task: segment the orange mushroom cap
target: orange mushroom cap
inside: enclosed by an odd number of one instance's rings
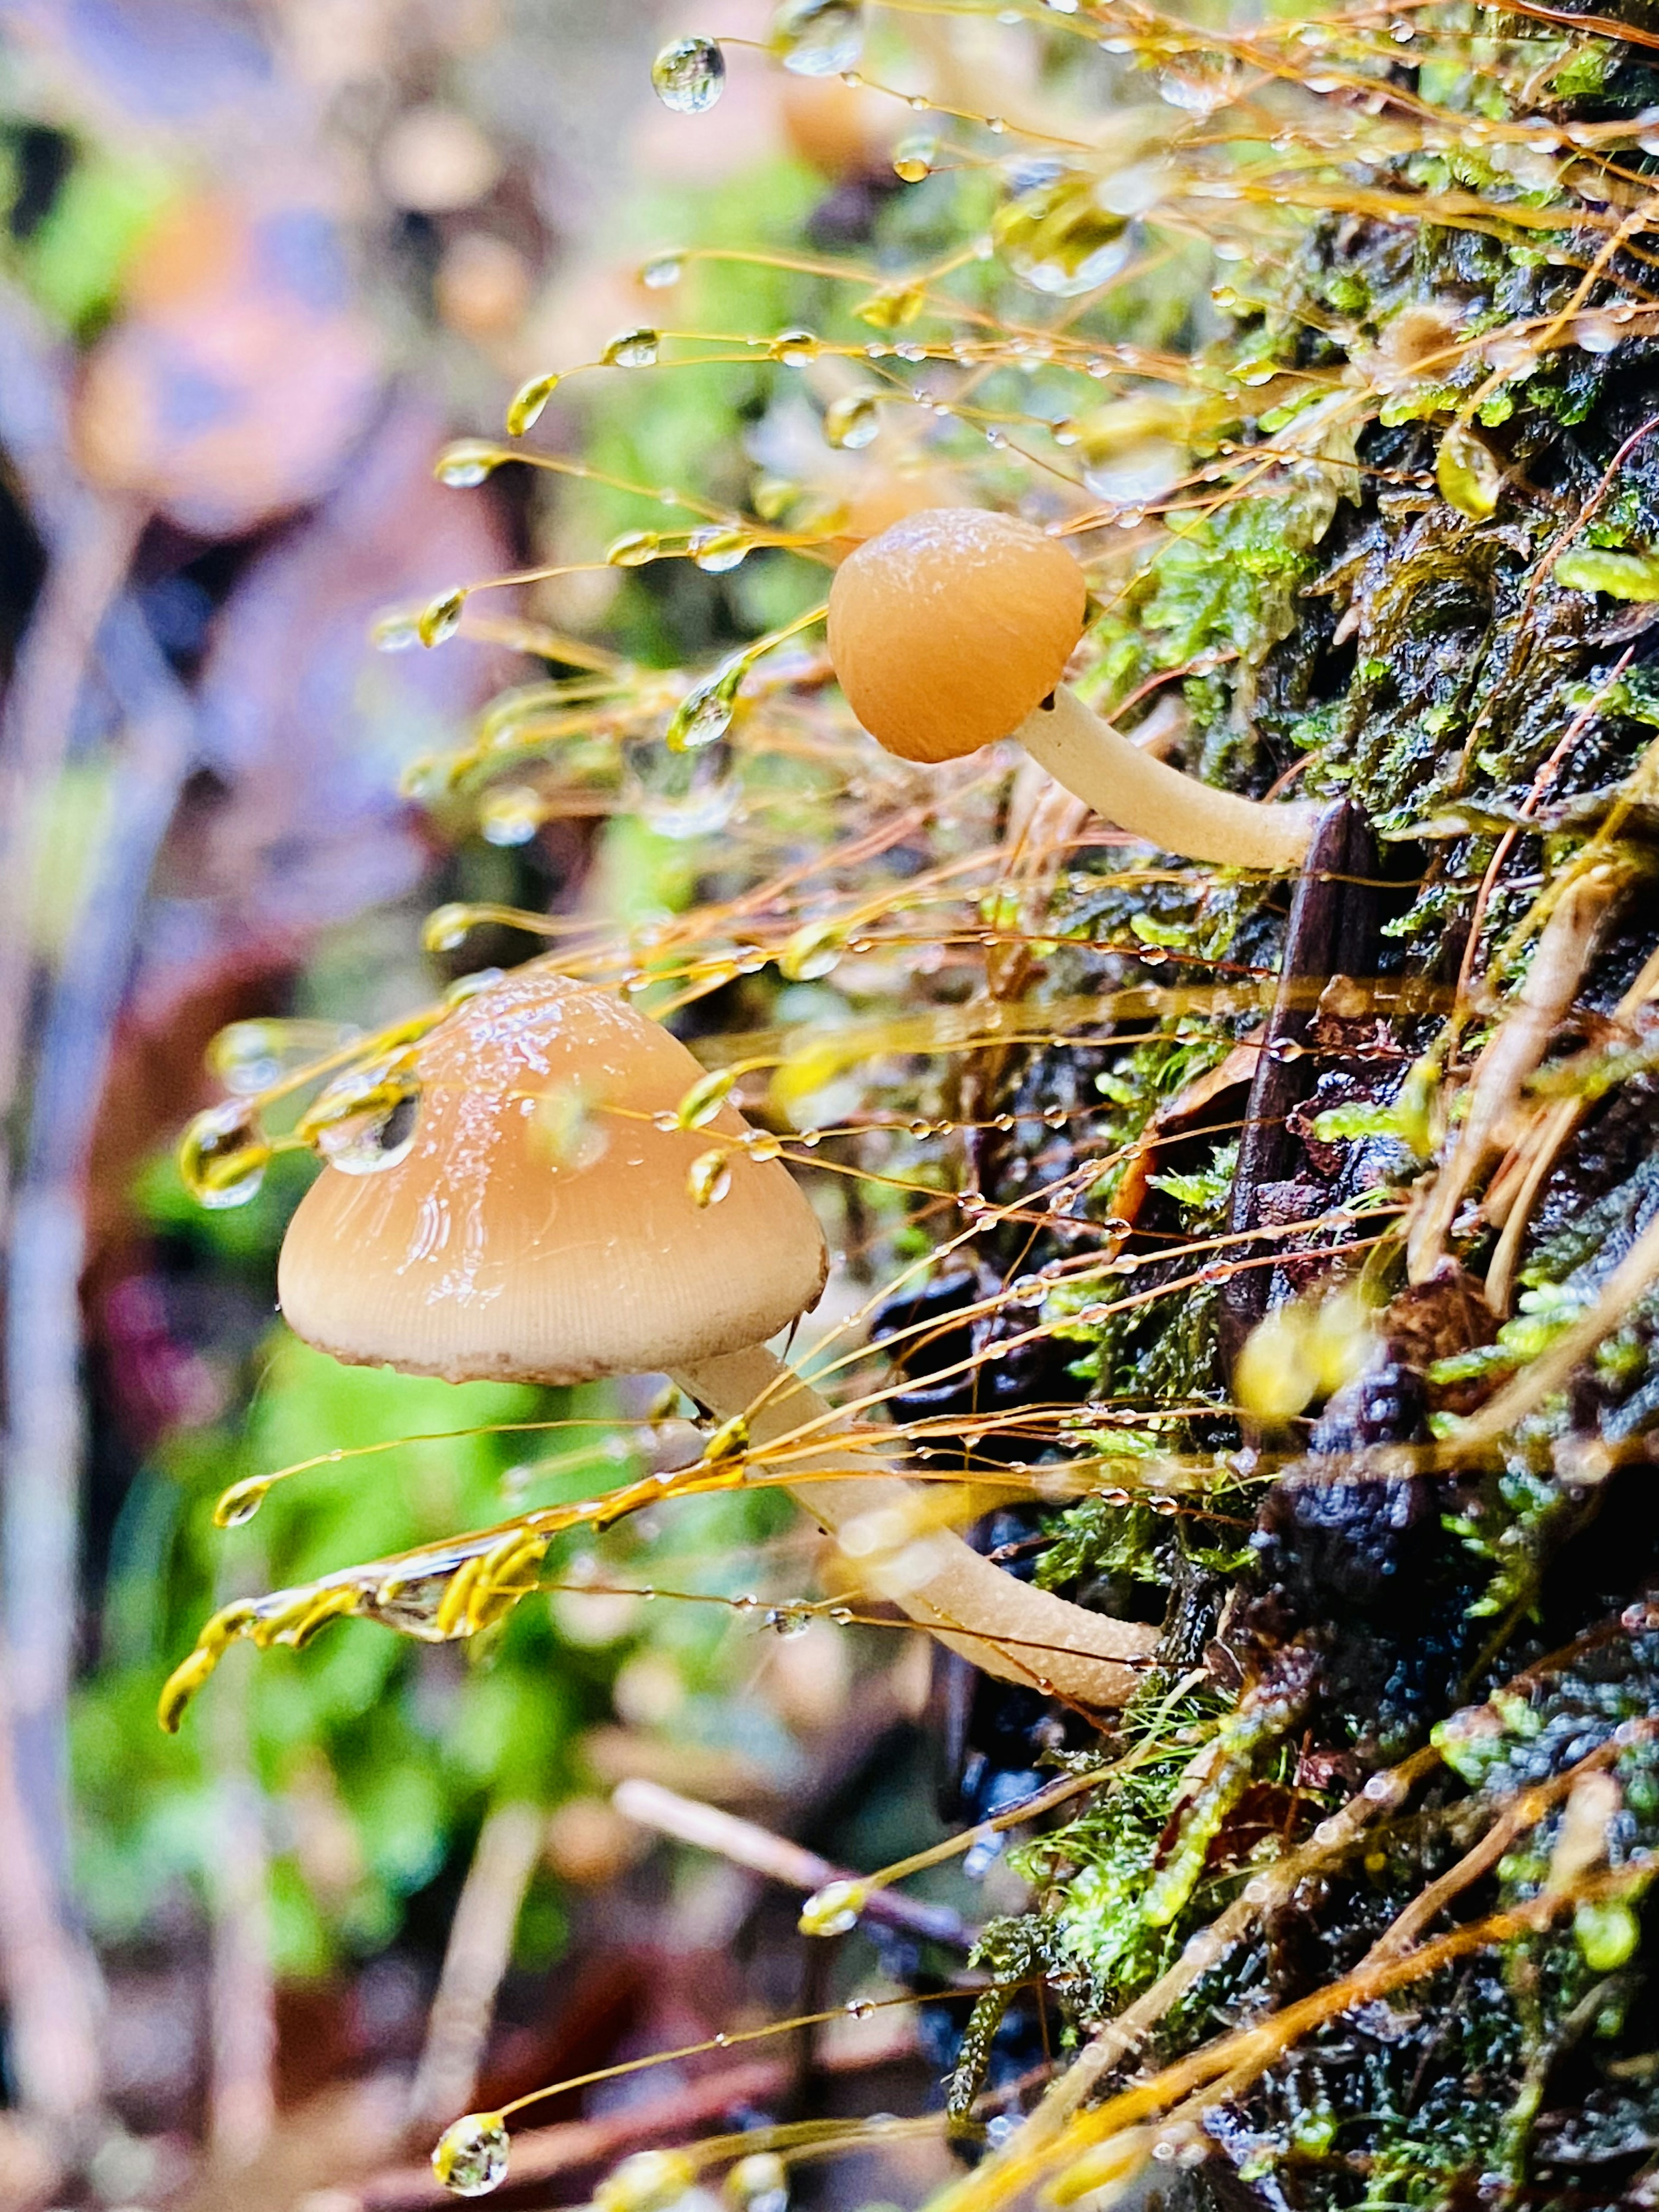
[[[277,1288],[284,1316],[299,1336],[339,1358],[460,1381],[489,1377],[563,1384],[615,1374],[669,1370],[759,1344],[816,1303],[827,1270],[824,1241],[809,1204],[781,1163],[753,1159],[736,1146],[748,1126],[726,1105],[695,1130],[656,1127],[651,1116],[674,1109],[704,1071],[678,1039],[619,1000],[533,963],[478,993],[432,1031],[418,1050],[420,1094],[414,1143],[398,1162],[358,1176],[326,1166],[299,1206],[282,1249]],[[698,1206],[687,1186],[691,1163],[723,1138],[730,1147],[730,1189],[713,1205]]]
[[[1082,568],[1065,545],[1017,518],[968,507],[924,510],[896,522],[850,555],[837,571],[829,600],[828,648],[844,694],[861,725],[890,751],[907,759],[933,763],[958,757],[1013,732],[1057,685],[1084,628],[1087,587]]]

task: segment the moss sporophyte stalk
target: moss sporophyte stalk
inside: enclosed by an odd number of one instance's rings
[[[651,317],[523,383],[500,446],[465,441],[438,464],[456,497],[484,497],[508,454],[559,479],[556,560],[394,613],[384,644],[507,643],[545,664],[412,778],[422,803],[477,819],[498,854],[599,818],[592,898],[551,915],[495,897],[435,913],[427,945],[457,975],[478,932],[521,958],[378,1036],[262,1027],[220,1058],[229,1099],[193,1126],[181,1165],[199,1199],[229,1210],[303,1150],[329,1163],[294,1218],[281,1278],[291,1326],[339,1358],[506,1382],[670,1370],[702,1426],[682,1459],[221,1611],[167,1685],[171,1726],[232,1640],[296,1645],[350,1615],[428,1642],[518,1633],[574,1540],[696,1498],[793,1495],[833,1538],[834,1590],[754,1597],[756,1620],[927,1637],[983,1674],[958,1765],[963,1856],[1011,1846],[1030,1904],[983,1927],[970,1972],[918,1970],[952,2002],[947,2108],[896,2124],[980,2142],[937,2212],[1112,2198],[1161,2172],[1165,2201],[1316,2208],[1646,2203],[1659,2158],[1646,1898],[1659,1849],[1659,1653],[1650,1442],[1659,1417],[1659,1169],[1654,1136],[1659,693],[1646,671],[1659,592],[1659,414],[1649,237],[1659,87],[1643,25],[1552,9],[1364,7],[1210,23],[1094,4],[908,11],[791,0],[757,47],[687,34],[657,58],[656,93],[681,118],[763,70],[891,122],[836,217],[799,167],[675,211],[675,235],[645,264]],[[621,2164],[595,2196],[611,2212],[656,2212],[770,2158],[729,2200],[779,2212],[793,2160],[858,2146],[875,2124],[804,2121]],[[512,2108],[456,2119],[434,2159],[448,2187],[477,2194],[509,2173]],[[911,1862],[821,1884],[800,1915],[807,1939],[838,1941]],[[550,629],[499,592],[588,578],[604,636]],[[305,1477],[253,1468],[221,1506],[232,1526]],[[592,1224],[604,1267],[580,1285],[549,1268]]]

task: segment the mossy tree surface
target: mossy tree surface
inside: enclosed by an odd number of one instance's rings
[[[1061,1516],[1040,1573],[1121,1607],[1170,1592],[1161,1667],[1123,1720],[1133,1772],[1021,1855],[1042,1907],[992,1929],[983,1954],[1005,1987],[1044,1975],[1086,2031],[1141,1996],[1261,1867],[1380,1771],[1432,1741],[1443,1764],[1417,1796],[1279,1902],[1169,2008],[1137,2056],[1168,2061],[1350,1973],[1427,1884],[1447,1875],[1514,1792],[1556,1783],[1553,1806],[1492,1866],[1448,1883],[1441,1929],[1544,1893],[1574,1771],[1606,1764],[1619,1784],[1607,1863],[1629,1869],[1659,1844],[1659,1645],[1647,1607],[1656,1532],[1645,1439],[1659,1407],[1659,1299],[1639,1297],[1568,1389],[1549,1395],[1486,1462],[1423,1481],[1389,1446],[1445,1436],[1593,1303],[1656,1210],[1653,1077],[1638,1047],[1609,1080],[1611,1018],[1652,950],[1651,750],[1659,723],[1659,378],[1639,310],[1648,281],[1642,223],[1540,252],[1515,236],[1355,212],[1328,216],[1280,276],[1237,283],[1228,353],[1339,377],[1425,346],[1443,366],[1400,378],[1352,448],[1359,467],[1331,513],[1328,483],[1276,480],[1181,533],[1101,624],[1115,690],[1216,657],[1185,685],[1204,772],[1258,793],[1294,769],[1308,793],[1352,799],[1377,831],[1391,887],[1374,945],[1376,975],[1462,989],[1452,1032],[1443,1014],[1321,1022],[1288,1220],[1408,1187],[1437,1140],[1412,1078],[1467,1070],[1528,960],[1546,896],[1603,859],[1622,878],[1540,1088],[1587,1103],[1540,1189],[1519,1252],[1518,1310],[1506,1321],[1479,1299],[1497,1228],[1466,1214],[1431,1285],[1382,1276],[1384,1363],[1336,1398],[1271,1495],[1230,1423],[1214,1291],[1190,1288],[1107,1325],[1066,1328],[1092,1395],[1213,1403],[1214,1417],[1156,1419],[1113,1448],[1212,1455],[1212,1510],[1166,1517],[1097,1496]],[[1658,2027],[1638,1877],[1623,1896],[1465,1959],[1401,1995],[1349,2009],[1204,2114],[1206,2163],[1174,2190],[1276,2206],[1641,2202],[1659,2145]],[[1169,887],[1150,902],[1073,872],[1050,915],[1057,937],[1141,936],[1183,959],[1188,982],[1278,954],[1283,907],[1254,889]],[[1237,1041],[1210,1020],[1108,1060],[1097,1080],[1127,1141]],[[1187,1139],[1138,1230],[1200,1237],[1223,1227],[1237,1143]],[[1583,88],[1542,110],[1563,130],[1646,106],[1656,82],[1644,51],[1601,43],[1575,65]],[[1355,169],[1356,198],[1502,184],[1471,146]],[[1472,16],[1467,76],[1438,61],[1437,99],[1481,106],[1479,61],[1529,35],[1520,18]],[[1503,483],[1496,501],[1448,499],[1445,441],[1475,437]],[[1519,321],[1558,340],[1498,374],[1468,334]],[[1067,949],[1048,968],[1063,990],[1121,987],[1124,968]],[[1060,1079],[1052,1055],[1006,1075],[1008,1104]],[[1018,1155],[1000,1164],[999,1201],[1049,1176]],[[1278,1294],[1304,1290],[1318,1263],[1278,1269]],[[986,2053],[970,2036],[957,2101]]]

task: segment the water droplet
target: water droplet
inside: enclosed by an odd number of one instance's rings
[[[625,793],[629,805],[654,834],[680,842],[715,833],[729,823],[741,802],[744,785],[735,773],[732,747],[720,740],[688,750],[643,738],[624,741]],[[647,988],[650,979],[644,976],[634,988]]]
[[[769,40],[770,48],[791,73],[811,76],[836,75],[854,70],[861,56],[864,40],[863,9],[858,0],[785,0],[774,15]]]
[[[684,2153],[676,2150],[652,2150],[635,2153],[625,2159],[595,2186],[592,2199],[598,2212],[667,2212],[691,2189],[696,2179],[695,2166]]]
[[[783,1149],[781,1140],[771,1133],[762,1131],[753,1131],[746,1133],[742,1140],[743,1149],[748,1158],[757,1162],[766,1163],[780,1159]]]
[[[487,441],[465,438],[451,443],[440,454],[433,470],[437,481],[449,488],[469,489],[483,483],[496,466],[511,457]]]
[[[240,1097],[252,1097],[349,1039],[356,1033],[343,1025],[317,1021],[257,1018],[229,1024],[214,1036],[206,1055],[209,1070],[228,1091]]]
[[[926,305],[925,287],[912,283],[884,288],[854,307],[853,313],[869,326],[884,331],[896,330],[917,319]],[[866,348],[872,358],[880,358],[886,349]]]
[[[434,647],[453,636],[459,629],[467,594],[465,587],[459,587],[429,602],[418,617],[416,627],[420,641],[424,647]]]
[[[635,530],[621,534],[605,549],[605,560],[608,565],[629,568],[643,566],[658,557],[660,550],[660,537],[657,532],[646,530]]]
[[[736,712],[738,690],[747,665],[738,655],[689,691],[675,710],[665,732],[665,741],[672,752],[702,751],[726,737]]]
[[[840,1878],[824,1886],[805,1899],[797,1924],[801,1934],[830,1938],[847,1932],[855,1925],[868,1900],[867,1887],[862,1882]]]
[[[892,165],[895,173],[902,181],[910,184],[923,182],[931,173],[939,152],[939,141],[932,132],[912,135],[901,141],[894,152]]]
[[[805,1633],[811,1626],[811,1616],[800,1608],[786,1607],[769,1609],[765,1618],[765,1626],[781,1638],[793,1639]]]
[[[254,1517],[270,1490],[272,1479],[265,1477],[247,1478],[231,1486],[221,1496],[215,1506],[213,1518],[216,1526],[227,1528],[242,1527]]]
[[[430,953],[441,953],[459,949],[473,927],[474,910],[464,902],[450,902],[435,908],[426,917],[422,932],[422,949]]]
[[[687,1091],[672,1115],[671,1126],[682,1131],[703,1127],[712,1121],[730,1095],[736,1079],[736,1070],[720,1068],[703,1076]]]
[[[605,365],[633,368],[655,365],[659,357],[661,334],[653,327],[640,325],[619,333],[604,348],[600,359]]]
[[[296,1123],[296,1134],[334,1167],[347,1174],[363,1175],[393,1167],[406,1157],[414,1142],[420,1092],[411,1050],[404,1049],[354,1068],[326,1087]]]
[[[722,1150],[714,1149],[699,1156],[691,1164],[687,1176],[687,1191],[694,1204],[700,1208],[706,1208],[725,1198],[731,1188],[732,1175],[729,1155]]]
[[[1619,321],[1613,313],[1604,311],[1592,311],[1576,317],[1570,326],[1570,336],[1580,349],[1595,355],[1604,355],[1615,349],[1621,334]]]
[[[1068,171],[1018,195],[1000,210],[992,224],[993,248],[1019,280],[1051,296],[1074,297],[1103,285],[1127,263],[1131,248],[1128,217],[1101,204],[1099,178]]]
[[[451,787],[453,757],[426,753],[418,755],[405,763],[397,781],[400,797],[427,803],[442,796]],[[409,644],[419,643],[412,621],[409,626]]]
[[[1442,437],[1436,464],[1436,481],[1442,495],[1455,510],[1474,520],[1485,520],[1495,512],[1502,488],[1502,473],[1498,459],[1486,443],[1465,425],[1454,423]]]
[[[561,380],[557,373],[547,373],[532,379],[521,386],[510,401],[506,415],[506,428],[509,436],[520,436],[535,424]]]
[[[421,642],[417,618],[412,614],[399,611],[380,617],[373,624],[370,635],[374,647],[380,653],[393,653],[410,650]]]
[[[210,1210],[222,1210],[246,1203],[258,1193],[273,1151],[249,1109],[238,1103],[229,1103],[204,1111],[192,1121],[181,1140],[178,1158],[181,1178],[196,1201]]]
[[[728,2203],[741,2209],[741,2212],[785,2212],[788,2201],[788,2174],[783,2160],[774,2153],[757,2153],[738,2160],[726,2173],[722,2191]]]
[[[579,1173],[595,1165],[609,1148],[609,1133],[604,1123],[596,1116],[593,1103],[579,1084],[565,1083],[551,1086],[536,1102],[530,1130],[537,1152],[556,1173]]]
[[[502,2116],[498,2112],[465,2114],[446,2129],[431,2153],[432,2171],[441,2185],[455,2195],[466,2197],[486,2195],[500,2186],[508,2172],[509,2141]]]
[[[690,36],[672,42],[657,54],[652,68],[652,84],[661,103],[677,113],[696,114],[706,112],[718,101],[725,88],[726,70],[724,58],[717,43],[706,36]]]
[[[816,333],[802,327],[781,332],[768,343],[768,357],[788,366],[805,367],[818,357],[823,343]]]
[[[724,574],[738,568],[753,548],[753,542],[745,532],[727,527],[710,526],[694,530],[688,539],[688,550],[695,565],[704,573]]]
[[[531,786],[513,786],[488,793],[479,807],[479,828],[485,841],[501,848],[526,845],[534,839],[545,811],[541,794]]]
[[[845,2010],[853,2019],[864,2020],[872,2017],[876,2008],[872,2000],[855,1998],[847,2002]]]
[[[646,289],[662,289],[672,288],[681,281],[684,271],[684,258],[678,252],[656,255],[644,264],[639,273],[639,281]]]
[[[779,972],[789,981],[815,981],[833,972],[845,952],[846,925],[841,921],[820,921],[803,925],[787,939],[776,956]]]
[[[843,396],[831,403],[824,413],[823,427],[825,441],[835,449],[860,450],[869,446],[880,433],[880,416],[875,396],[866,392]]]

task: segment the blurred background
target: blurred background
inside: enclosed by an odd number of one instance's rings
[[[599,544],[632,518],[624,497],[514,469],[463,495],[433,476],[445,440],[495,426],[514,386],[645,318],[641,259],[688,236],[857,242],[894,189],[890,153],[829,88],[753,69],[707,121],[671,114],[650,98],[651,55],[677,32],[760,32],[763,11],[725,0],[715,26],[630,0],[8,0],[0,24],[0,1071],[4,1385],[0,1727],[0,1990],[5,2002],[0,2204],[347,2211],[434,2202],[424,2152],[454,2113],[659,2049],[854,2000],[833,2029],[704,2053],[538,2107],[507,2202],[577,2203],[623,2151],[763,2115],[920,2110],[962,2007],[866,2009],[937,1957],[904,1929],[812,1947],[794,1933],[799,1894],[621,1816],[610,1793],[628,1778],[723,1806],[848,1865],[875,1866],[938,1836],[924,1653],[914,1640],[767,1612],[777,1590],[817,1587],[809,1530],[769,1502],[704,1502],[561,1558],[551,1595],[521,1607],[483,1665],[354,1625],[304,1654],[234,1652],[179,1737],[156,1729],[156,1689],[216,1603],[510,1512],[520,1497],[583,1496],[653,1454],[684,1459],[688,1435],[642,1397],[445,1386],[335,1366],[284,1337],[274,1320],[274,1255],[310,1163],[281,1157],[251,1206],[206,1211],[184,1191],[173,1157],[180,1128],[209,1100],[270,1079],[257,1027],[210,1073],[204,1055],[224,1024],[298,1018],[319,1047],[409,1012],[461,970],[534,949],[505,929],[450,959],[422,951],[422,917],[458,898],[561,914],[651,894],[677,864],[672,823],[447,813],[401,799],[399,777],[533,666],[513,650],[516,619],[608,635],[640,661],[673,662],[780,617],[763,574],[720,580],[678,562],[652,592],[602,566],[490,604],[442,653],[377,651],[374,625],[458,582]],[[678,378],[544,427],[647,483],[672,481],[739,435],[753,382]],[[809,2195],[914,2198],[949,2162],[936,2140],[803,2174]],[[210,1517],[226,1485],[285,1463],[474,1425],[485,1431],[324,1466],[228,1533]],[[748,271],[725,311],[772,315],[765,272]],[[929,1881],[942,1906],[988,1904],[947,1869]],[[568,1432],[500,1433],[501,1425],[564,1419]]]

